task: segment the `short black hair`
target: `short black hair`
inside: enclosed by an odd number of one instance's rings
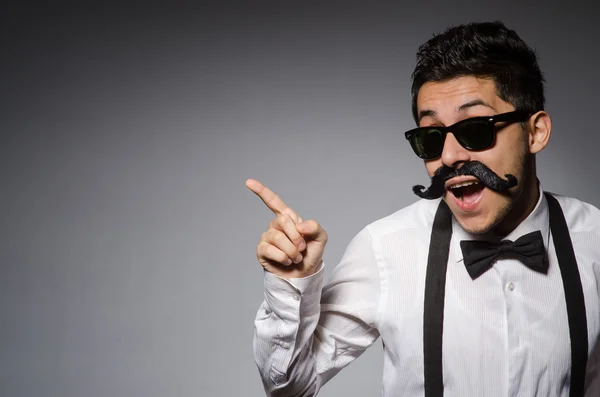
[[[496,85],[498,96],[503,100],[513,105],[515,109],[534,113],[544,109],[544,79],[540,69],[535,51],[522,40],[514,30],[509,29],[500,21],[493,22],[474,22],[452,27],[430,39],[418,48],[416,66],[412,76],[412,110],[414,119],[418,124],[417,99],[420,88],[427,82],[436,82],[462,76],[473,76],[493,79]]]

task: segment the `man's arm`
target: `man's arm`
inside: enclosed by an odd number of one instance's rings
[[[378,266],[373,252],[371,238],[366,228],[350,242],[341,261],[334,269],[331,282],[322,290],[324,272],[322,268],[311,276],[286,280],[265,271],[265,298],[257,314],[255,322],[254,353],[266,392],[270,396],[314,396],[327,381],[356,358],[378,338],[377,323],[381,286]]]

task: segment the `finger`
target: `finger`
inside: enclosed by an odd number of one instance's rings
[[[253,179],[248,179],[246,182],[246,186],[260,198],[271,211],[278,215],[289,207],[273,192],[268,188],[258,181]]]
[[[285,233],[279,230],[269,230],[264,234],[263,241],[268,243],[274,246],[285,253],[289,259],[291,259],[294,263],[298,263],[302,260],[302,256],[297,246],[292,243]]]
[[[296,213],[295,211],[288,207],[282,211],[282,214],[288,215],[292,220],[294,223],[295,224],[302,221],[300,217]]]
[[[272,211],[277,215],[282,214],[287,214],[293,219],[295,223],[303,221],[302,220],[295,211],[288,207],[275,193],[258,181],[249,178],[246,182],[246,186],[252,191],[260,197],[261,199],[267,206]]]
[[[293,263],[289,256],[282,251],[276,247],[266,242],[261,242],[258,247],[257,254],[259,261],[266,261],[283,265],[288,266]]]
[[[292,210],[293,209],[288,208],[282,212],[282,214],[289,215],[295,224],[302,222],[303,222],[303,219]],[[277,218],[274,218],[273,220],[274,228],[277,228]]]
[[[297,230],[306,238],[308,237],[312,240],[324,243],[326,243],[328,238],[327,234],[323,228],[314,220],[309,220],[300,223],[296,225]]]
[[[282,230],[291,242],[297,247],[299,251],[303,251],[306,247],[306,244],[304,239],[297,229],[296,226],[296,222],[292,218],[292,217],[286,214],[281,214],[274,220],[280,230]]]

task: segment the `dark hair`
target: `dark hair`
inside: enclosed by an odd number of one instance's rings
[[[509,29],[500,21],[494,22],[470,23],[449,28],[443,33],[436,35],[418,48],[417,63],[412,76],[412,108],[413,116],[418,124],[417,99],[420,88],[427,82],[442,81],[461,76],[474,76],[493,79],[496,85],[498,96],[503,100],[511,104],[518,110],[534,113],[544,109],[544,79],[539,67],[536,54],[514,31]]]

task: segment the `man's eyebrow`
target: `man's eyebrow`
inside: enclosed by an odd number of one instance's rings
[[[497,111],[493,106],[486,102],[482,99],[475,99],[463,104],[457,108],[458,112],[464,111],[472,107],[479,106],[484,106],[489,108],[497,112]],[[429,117],[436,118],[437,116],[437,112],[433,110],[425,109],[418,112],[418,123],[425,117]]]
[[[437,112],[436,112],[433,110],[420,110],[418,114],[418,122],[419,122],[425,117],[430,117],[434,118],[437,116]]]
[[[479,106],[484,106],[489,108],[497,112],[497,111],[494,107],[483,100],[481,99],[475,99],[459,106],[457,110],[459,112],[466,110],[472,107]]]

